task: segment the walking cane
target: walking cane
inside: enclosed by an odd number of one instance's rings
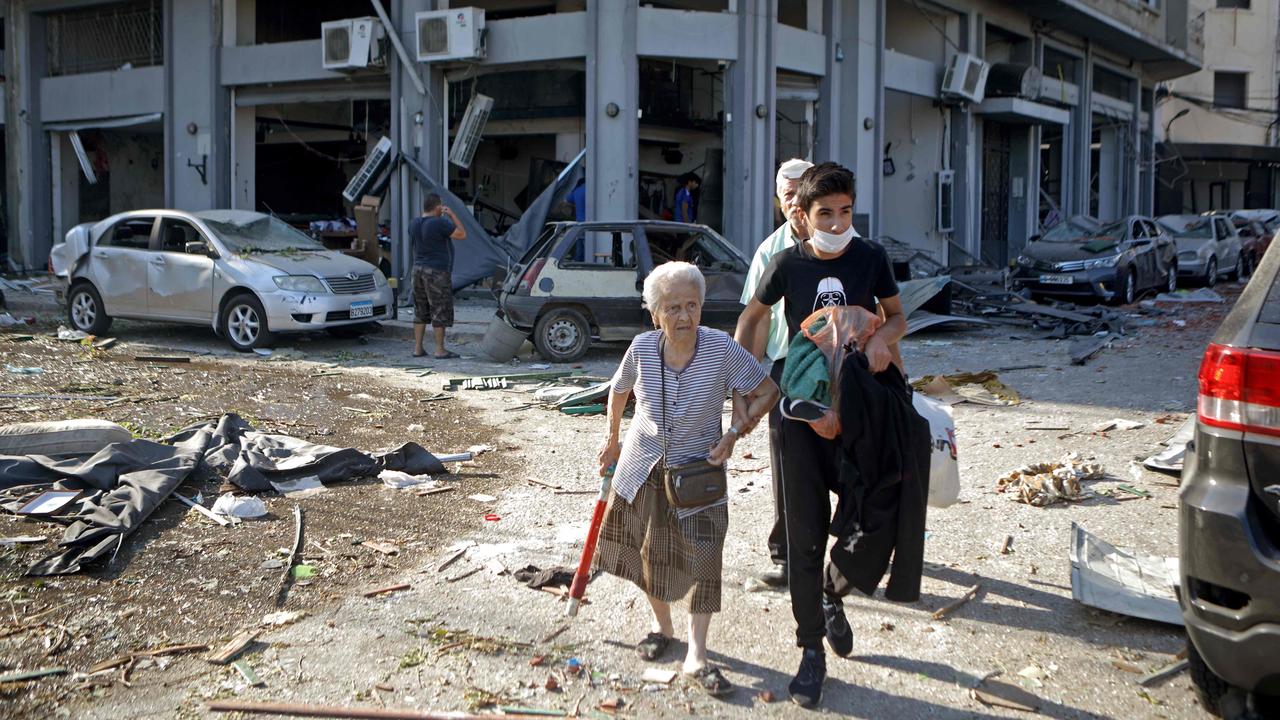
[[[569,592],[566,616],[575,617],[581,601],[584,596],[607,502],[607,498],[616,464],[610,466],[602,478],[600,490],[594,509],[580,561],[576,570]]]

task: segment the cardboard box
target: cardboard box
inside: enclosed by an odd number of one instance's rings
[[[380,247],[377,239],[378,217],[382,200],[378,196],[365,195],[352,210],[356,220],[356,228],[357,242],[353,244],[353,249],[358,248],[364,250],[359,257],[378,267],[381,258]]]

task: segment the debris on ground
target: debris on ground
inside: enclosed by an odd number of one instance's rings
[[[256,641],[261,631],[256,629],[241,631],[206,659],[210,663],[218,665],[226,665]]]
[[[1179,575],[1177,559],[1160,557],[1121,550],[1100,539],[1072,523],[1071,568],[1071,582],[1074,599],[1086,605],[1124,615],[1177,625],[1183,624],[1176,593]]]
[[[1161,293],[1156,296],[1155,301],[1160,302],[1206,303],[1223,303],[1225,298],[1210,288],[1199,288],[1195,290],[1182,289],[1172,293]]]
[[[1084,462],[1078,455],[1073,453],[1061,461],[1048,463],[1034,463],[1014,471],[998,479],[996,485],[996,492],[1010,493],[1013,500],[1038,507],[1043,507],[1061,501],[1069,502],[1082,500],[1090,496],[1082,487],[1081,482],[1101,480],[1107,476],[1101,464]]]
[[[1119,336],[1113,333],[1105,333],[1089,338],[1072,340],[1068,348],[1071,365],[1083,365],[1105,348],[1111,345]]]
[[[511,573],[515,579],[533,589],[561,587],[567,588],[572,585],[575,569],[563,566],[554,566],[544,570],[534,565],[528,565]]]
[[[1120,418],[1115,418],[1098,424],[1093,427],[1093,432],[1100,433],[1114,431],[1123,431],[1137,429],[1144,427],[1144,423]]]
[[[970,587],[957,599],[933,612],[930,617],[935,620],[941,620],[960,607],[972,600],[976,597],[981,588],[981,583],[976,583]]]
[[[378,596],[389,593],[410,589],[411,585],[408,583],[399,583],[363,592],[364,597],[369,598]]]
[[[229,517],[248,519],[262,517],[268,514],[265,503],[259,498],[252,496],[238,496],[231,493],[224,493],[214,503],[212,512]]]
[[[1146,468],[1156,471],[1180,476],[1188,444],[1193,439],[1197,421],[1196,416],[1192,415],[1186,419],[1175,434],[1162,443],[1166,449],[1149,457],[1142,463]]]
[[[382,470],[378,476],[385,486],[394,489],[414,488],[425,489],[436,487],[436,482],[428,475],[412,475],[400,471],[390,470]]]
[[[969,696],[985,706],[1016,710],[1024,712],[1033,713],[1038,711],[1040,701],[1038,697],[1023,689],[1007,683],[989,680],[985,680],[979,688],[973,688],[969,690]]]
[[[301,619],[306,616],[306,611],[279,611],[270,613],[264,616],[261,621],[261,626],[281,626],[288,625]]]
[[[935,376],[931,375],[924,376],[912,383],[913,388],[937,398],[950,405],[966,401],[978,404],[997,406],[1020,405],[1021,399],[1017,392],[1003,383],[995,372],[985,371],[974,373],[962,373]]]
[[[319,476],[309,476],[294,480],[282,481],[269,481],[273,488],[282,495],[294,499],[298,499],[323,493],[328,490],[320,481]]]

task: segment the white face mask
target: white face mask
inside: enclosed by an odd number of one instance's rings
[[[813,228],[811,232],[810,240],[816,249],[829,254],[838,253],[844,250],[854,236],[855,230],[852,224],[842,233],[836,234]]]

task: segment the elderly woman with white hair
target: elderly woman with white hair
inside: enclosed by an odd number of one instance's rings
[[[696,685],[715,697],[729,692],[733,686],[707,662],[707,636],[712,613],[720,612],[722,555],[728,520],[727,498],[722,482],[718,496],[697,507],[687,507],[673,485],[681,467],[723,468],[743,428],[753,427],[777,401],[780,391],[754,358],[727,333],[700,326],[706,280],[695,266],[679,261],[658,266],[645,280],[643,297],[657,330],[636,335],[614,375],[608,405],[608,429],[598,457],[601,476],[613,469],[612,487],[599,538],[597,568],[632,582],[645,592],[653,612],[651,631],[635,646],[640,657],[651,662],[662,659],[674,636],[670,604],[689,595],[688,648],[682,670]],[[637,405],[624,441],[619,439],[623,411],[632,393]],[[726,397],[732,393],[736,400],[730,427],[722,433],[722,416]]]

